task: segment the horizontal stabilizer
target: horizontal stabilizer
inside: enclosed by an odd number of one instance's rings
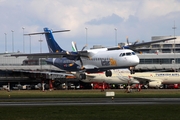
[[[43,34],[50,33],[48,32],[40,32],[36,33],[24,34],[25,35],[32,35]],[[71,31],[69,30],[62,30],[60,31],[52,31],[52,33],[65,32]]]

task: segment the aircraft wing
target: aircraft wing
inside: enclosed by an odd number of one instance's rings
[[[60,58],[66,56],[67,57],[68,56],[72,56],[76,57],[78,55],[76,54],[71,54],[67,52],[61,52],[59,53],[39,53],[25,54],[11,54],[11,56],[20,57],[21,56],[25,56],[39,58]]]
[[[139,77],[133,76],[132,77],[140,82],[144,82],[148,81],[149,82],[155,81],[159,81],[161,80],[153,77],[146,77],[142,76],[142,77],[137,76]]]
[[[64,72],[60,71],[62,72],[56,72],[46,71],[42,71],[34,70],[36,71],[26,70],[14,70],[14,72],[18,72],[27,73],[28,75],[29,76],[37,78],[39,77],[43,78],[42,77],[46,79],[53,79],[54,81],[54,78],[64,78],[68,79],[69,78],[74,78],[72,79],[76,78],[73,74]],[[30,75],[33,74],[32,76]]]
[[[153,41],[140,43],[129,45],[128,46],[130,49],[134,49],[138,47],[149,45],[153,43],[155,43],[164,42],[164,41],[176,39],[176,37],[172,37],[174,38],[169,38],[156,40]]]

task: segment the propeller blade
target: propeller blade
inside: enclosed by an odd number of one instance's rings
[[[87,46],[86,44],[82,49],[81,51],[83,51]]]
[[[134,45],[138,43],[139,41],[140,40],[136,40],[134,43]]]
[[[78,52],[77,46],[76,43],[74,43],[76,51]]]
[[[72,50],[75,52],[77,52],[77,50],[75,46],[75,44],[72,40]]]
[[[85,68],[83,66],[83,64],[82,59],[80,57],[81,69]]]
[[[80,60],[81,68],[82,70],[83,68],[83,64],[80,53],[78,51],[76,43],[72,41],[72,47],[73,51],[78,53],[78,55],[76,59],[75,58],[75,62],[78,58]],[[82,50],[86,47],[85,45]]]

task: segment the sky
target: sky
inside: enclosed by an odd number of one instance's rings
[[[71,45],[72,41],[76,42],[78,49],[81,50],[86,43],[89,46],[86,48],[90,48],[94,45],[102,45],[108,47],[118,45],[115,43],[126,42],[127,35],[130,42],[134,42],[137,40],[146,42],[151,41],[152,36],[173,36],[175,35],[180,36],[180,0],[0,0],[0,27],[1,25],[0,34],[0,38],[1,42],[0,47],[0,53],[4,53],[5,51],[12,52],[17,52],[18,51],[28,53],[48,52],[47,44],[44,35],[28,36],[23,36],[23,34],[30,33],[39,32],[43,32],[43,28],[47,27],[52,30],[70,30],[70,32],[58,33],[54,33],[54,37],[57,42],[63,49],[71,51],[72,50]],[[175,25],[176,29],[172,29]],[[43,40],[40,44],[39,40]]]

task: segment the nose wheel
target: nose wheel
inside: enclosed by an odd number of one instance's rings
[[[135,74],[135,71],[134,70],[130,70],[131,75],[132,74]]]
[[[106,77],[111,77],[112,75],[112,71],[108,70],[105,72]]]

